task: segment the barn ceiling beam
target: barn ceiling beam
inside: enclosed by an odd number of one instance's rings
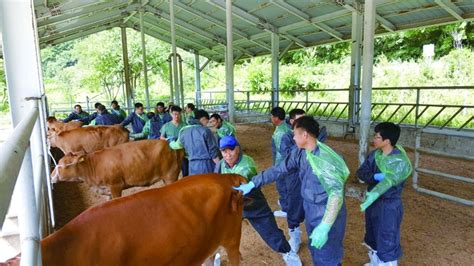
[[[220,37],[212,34],[202,29],[175,17],[176,24],[182,28],[187,30],[194,34],[198,35],[202,38],[207,39],[211,41],[216,42],[223,46],[226,46],[226,41]],[[164,19],[171,23],[170,15],[164,11],[155,7],[147,6],[145,8],[146,11],[151,13]],[[245,49],[238,47],[235,48],[248,55],[253,57],[255,54]]]
[[[436,3],[446,11],[458,20],[461,21],[465,20],[464,19],[462,16],[464,12],[457,6],[449,0],[435,0],[435,4]]]
[[[272,3],[284,10],[296,16],[305,21],[309,21],[313,26],[320,30],[325,32],[331,36],[339,40],[342,40],[343,35],[325,24],[320,22],[318,23],[311,23],[311,17],[307,14],[292,5],[281,0],[271,0],[271,4]]]
[[[189,13],[199,17],[218,26],[223,29],[226,29],[225,23],[219,20],[214,18],[209,15],[195,9],[185,4],[178,1],[177,2],[176,0],[175,5],[181,8]],[[247,34],[238,29],[234,27],[233,28],[233,33],[248,41],[250,41],[255,44],[269,51],[271,50],[268,46],[268,45],[259,41],[255,40],[251,40]]]
[[[248,13],[248,12],[238,7],[233,5],[232,8],[233,15],[260,29],[265,31],[269,33],[274,32],[279,34],[283,37],[287,39],[295,42],[302,47],[306,47],[307,45],[305,42],[289,34],[285,34],[278,32],[278,28],[263,19]],[[225,4],[224,0],[208,0],[209,3],[224,10],[225,10]],[[250,37],[251,41],[256,39]]]

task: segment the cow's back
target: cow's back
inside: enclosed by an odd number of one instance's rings
[[[237,175],[226,175],[209,174],[188,177],[168,186],[156,189],[148,190],[129,196],[110,201],[87,210],[55,233],[42,241],[43,264],[47,265],[200,265],[219,245],[237,247],[237,253],[240,240],[243,203],[242,195],[231,188],[245,181],[242,177]]]
[[[116,125],[114,126],[92,126],[80,128],[62,132],[57,136],[56,145],[65,153],[73,152],[72,153],[84,151],[88,153],[108,147],[111,147],[121,143],[124,143],[128,141],[128,131],[120,126]]]
[[[125,188],[133,186],[143,186],[150,185],[162,179],[167,184],[174,182],[178,179],[184,154],[182,150],[171,150],[166,140],[140,140],[121,144],[89,154],[89,162],[95,164],[96,176],[108,179],[104,183],[124,182],[123,187]]]

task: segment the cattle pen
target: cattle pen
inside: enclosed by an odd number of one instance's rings
[[[147,75],[144,70],[145,93],[143,99],[134,98],[130,85],[127,45],[127,30],[139,31],[142,39],[143,63],[146,69],[145,35],[170,43],[172,48],[169,57],[169,100],[183,106],[188,99],[194,101],[198,108],[225,113],[230,122],[237,124],[237,133],[246,153],[254,157],[260,171],[270,167],[270,148],[271,130],[268,115],[272,107],[280,106],[287,110],[300,107],[329,129],[329,144],[345,157],[351,172],[346,188],[348,219],[344,244],[345,248],[344,265],[359,265],[365,263],[366,251],[362,244],[364,228],[364,215],[359,210],[360,199],[365,187],[357,182],[354,173],[368,154],[370,134],[377,122],[390,121],[402,126],[401,144],[407,147],[415,170],[407,182],[403,198],[405,205],[405,219],[402,226],[403,265],[470,265],[474,260],[473,246],[474,196],[473,189],[474,105],[469,97],[464,105],[450,105],[434,101],[428,94],[461,91],[471,96],[474,86],[398,88],[376,88],[372,86],[375,37],[405,30],[474,20],[474,1],[422,0],[394,1],[390,0],[281,1],[211,0],[207,1],[163,0],[132,1],[0,0],[1,56],[4,60],[13,131],[3,143],[0,161],[0,222],[2,247],[7,247],[9,253],[0,258],[0,262],[22,251],[22,265],[41,265],[40,241],[88,208],[108,199],[92,193],[84,184],[72,183],[51,184],[51,161],[48,154],[46,117],[50,114],[64,112],[64,108],[52,108],[43,85],[40,49],[117,27],[121,29],[124,81],[124,106],[131,108],[134,101],[143,100],[149,110],[151,103]],[[293,101],[280,98],[279,81],[279,59],[290,50],[346,41],[351,42],[351,71],[349,88],[295,90]],[[263,55],[271,55],[271,91],[262,96],[249,91],[234,89],[234,63]],[[244,220],[241,247],[244,265],[279,265],[283,263],[278,254],[270,250]],[[210,61],[226,64],[225,90],[210,91],[201,89],[201,73]],[[182,60],[176,48],[195,54],[195,94],[186,98],[183,88]],[[405,91],[412,96],[401,102],[374,102],[372,96],[379,91],[394,93]],[[276,209],[277,192],[272,184],[263,189],[272,209]],[[303,237],[303,245],[300,255],[305,266],[311,264],[307,238]],[[316,97],[321,93],[342,93],[347,101],[332,101]],[[124,190],[126,196],[142,189]],[[285,227],[285,219],[277,219],[279,226]],[[4,225],[13,225],[11,233]],[[11,201],[17,209],[9,209]],[[163,185],[158,183],[151,188]]]

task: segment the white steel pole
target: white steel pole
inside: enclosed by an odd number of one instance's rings
[[[272,67],[271,66],[272,73],[272,106],[276,108],[279,104],[279,37],[277,33],[273,32],[271,34],[271,57],[272,63],[271,61]]]
[[[359,147],[359,161],[360,165],[364,162],[367,154],[368,148],[369,134],[371,118],[371,105],[372,101],[371,97],[372,87],[373,62],[374,48],[374,39],[375,19],[376,7],[375,0],[365,0],[364,15],[364,36],[363,59],[362,95],[361,104],[360,132]]]
[[[39,47],[33,1],[28,0],[0,1],[0,21],[3,43],[3,50],[8,91],[10,103],[10,109],[13,125],[17,126],[22,119],[30,115],[31,108],[35,106],[35,118],[38,118],[38,104],[26,101],[27,97],[39,99],[43,93]],[[40,253],[38,215],[36,208],[34,186],[33,164],[31,159],[42,155],[42,143],[40,123],[36,121],[31,137],[31,146],[26,151],[16,186],[20,204],[18,212],[22,255],[21,265],[37,265],[39,251]]]
[[[147,111],[150,111],[150,103],[149,94],[148,81],[147,70],[146,51],[145,38],[144,29],[144,25],[143,20],[144,10],[140,10],[139,15],[140,13],[140,22],[141,42],[142,49],[143,65],[144,80],[146,99]]]
[[[232,0],[226,0],[226,34],[227,38],[226,53],[225,62],[226,60],[226,80],[227,100],[228,104],[229,120],[231,123],[235,123],[234,112],[235,114],[234,101],[234,72],[233,43],[232,28]]]
[[[349,92],[349,125],[352,126],[357,122],[356,113],[358,106],[357,102],[359,102],[358,91],[360,88],[361,60],[362,36],[363,17],[360,8],[360,4],[356,0],[355,5],[355,10],[352,14],[352,30],[351,61],[351,72]]]
[[[195,51],[195,86],[196,92],[195,90],[196,104],[197,106],[201,106],[201,75],[199,55],[198,51]]]
[[[173,77],[175,93],[175,97],[174,102],[179,105],[180,104],[182,95],[180,95],[179,77],[178,74],[177,54],[176,43],[175,23],[174,4],[174,0],[170,0],[169,2],[170,16],[171,34],[172,50],[172,59]]]

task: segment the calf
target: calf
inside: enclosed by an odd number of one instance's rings
[[[58,134],[64,131],[72,130],[73,129],[79,128],[84,124],[80,121],[71,121],[67,123],[66,123],[59,121],[54,117],[48,117],[47,120],[48,131],[48,135],[50,135],[56,133]]]
[[[64,154],[82,152],[88,153],[108,147],[127,142],[129,138],[129,132],[118,124],[113,126],[94,126],[79,128],[49,135],[48,139],[52,147],[57,147],[61,149]]]
[[[62,181],[83,181],[91,185],[99,187],[105,186],[109,188],[113,198],[120,197],[123,189],[135,186],[148,186],[162,179],[167,184],[174,182],[178,179],[184,155],[184,150],[173,150],[169,148],[167,141],[163,140],[141,140],[143,141],[129,142],[88,154],[78,155],[68,154],[60,160],[52,175],[53,182]]]
[[[233,174],[205,174],[188,177],[165,187],[143,191],[129,196],[113,200],[91,208],[85,211],[58,231],[44,239],[41,244],[43,264],[48,266],[119,265],[199,265],[221,245],[225,248],[232,265],[239,265],[240,259],[239,247],[240,243],[243,206],[242,194],[231,188],[245,181],[243,177]]]

